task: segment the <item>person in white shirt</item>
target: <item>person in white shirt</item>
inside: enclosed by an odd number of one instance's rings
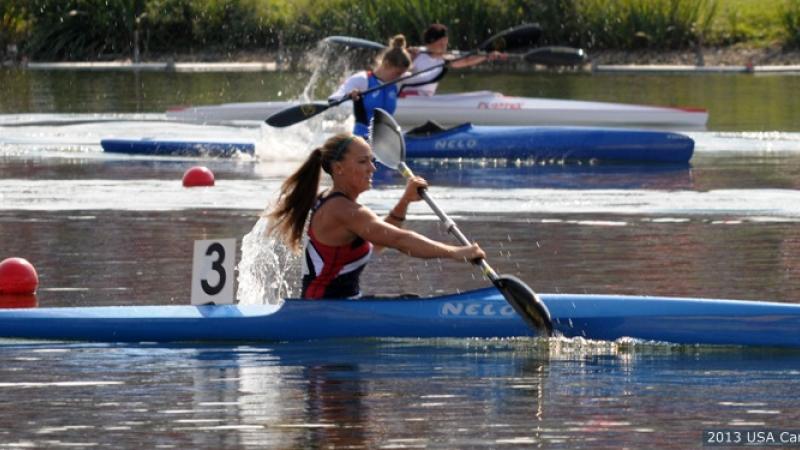
[[[505,59],[506,55],[497,51],[487,54],[475,55],[461,59],[453,60],[452,55],[447,55],[449,42],[447,26],[435,22],[427,28],[423,35],[423,41],[425,45],[425,51],[417,51],[413,61],[413,73],[419,73],[436,66],[443,66],[438,70],[430,70],[410,79],[401,91],[401,97],[414,95],[425,96],[431,96],[435,94],[439,81],[447,72],[448,68],[464,68],[499,59]]]

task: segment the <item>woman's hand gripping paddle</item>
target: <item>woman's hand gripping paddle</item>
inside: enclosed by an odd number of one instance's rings
[[[521,280],[511,275],[498,275],[489,265],[484,258],[474,262],[492,282],[503,295],[506,300],[537,334],[551,336],[553,329],[551,319],[548,309],[531,288]],[[378,108],[374,113],[373,119],[370,125],[370,139],[374,153],[379,161],[386,166],[399,171],[406,178],[413,176],[412,172],[405,162],[405,142],[401,131],[394,119],[388,112]],[[420,189],[420,195],[437,215],[448,230],[463,245],[471,244],[456,225],[454,221],[448,217],[428,194],[425,189]]]
[[[538,25],[520,25],[497,34],[484,41],[478,48],[457,58],[451,62],[463,59],[482,52],[499,51],[505,51],[531,44],[539,37],[541,31]],[[341,99],[329,102],[317,102],[302,104],[287,108],[272,115],[266,119],[266,123],[275,127],[283,127],[290,126],[320,114],[330,108],[351,100],[350,96],[345,96]],[[409,75],[398,78],[394,80],[366,90],[361,92],[362,96],[417,76],[422,73],[440,69],[449,63],[443,63]],[[355,38],[349,38],[350,43],[359,42],[364,46],[366,41]]]

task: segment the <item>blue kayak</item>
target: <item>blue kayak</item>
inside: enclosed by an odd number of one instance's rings
[[[693,155],[694,141],[688,136],[674,132],[647,130],[586,127],[530,126],[474,126],[469,123],[445,129],[432,122],[405,133],[407,158],[494,158],[548,160],[590,160],[641,163],[687,163]]]
[[[375,337],[482,337],[505,337],[530,336],[534,334],[493,287],[459,294],[421,299],[288,300],[281,305],[161,306],[76,307],[0,310],[0,338],[11,338],[120,342],[183,342],[210,341],[253,342]],[[632,296],[548,294],[540,296],[552,315],[555,330],[567,337],[581,337],[598,340],[614,340],[625,337],[685,344],[713,344],[800,347],[800,305],[765,302]]]
[[[253,143],[237,142],[220,142],[186,141],[158,140],[146,138],[142,139],[101,139],[101,146],[106,153],[113,153],[154,156],[231,157],[241,153],[253,155],[256,147]]]
[[[499,126],[474,126],[468,123],[448,129],[443,128],[432,122],[405,133],[407,158],[414,159],[468,159],[487,158],[491,159],[556,160],[571,160],[637,163],[687,163],[693,155],[694,141],[686,135],[672,132],[630,129],[577,127]],[[105,139],[100,142],[105,152],[154,156],[198,156],[229,157],[240,153],[253,154],[256,146],[252,143],[179,141],[167,141],[151,139]]]

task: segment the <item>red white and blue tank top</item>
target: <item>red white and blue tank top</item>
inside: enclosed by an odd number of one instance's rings
[[[321,243],[315,237],[311,226],[308,226],[308,237],[305,247],[303,263],[302,297],[309,299],[338,298],[355,298],[361,295],[359,284],[360,275],[372,255],[373,244],[358,237],[350,244],[339,246],[332,246]],[[319,197],[312,209],[312,219],[317,210],[327,201],[332,198],[345,195],[340,192],[334,192],[324,197]]]

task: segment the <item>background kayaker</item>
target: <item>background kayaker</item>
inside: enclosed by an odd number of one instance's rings
[[[439,23],[433,23],[423,33],[424,52],[416,48],[409,49],[413,55],[413,73],[419,72],[441,64],[446,63],[441,70],[431,70],[409,80],[401,91],[401,97],[414,95],[431,96],[435,94],[439,82],[447,72],[448,68],[464,68],[474,66],[484,62],[507,58],[506,54],[495,51],[484,55],[474,55],[466,58],[453,61],[448,61],[454,57],[447,54],[449,42],[447,26]]]
[[[355,122],[353,134],[366,138],[368,134],[368,126],[375,108],[381,108],[392,114],[395,112],[398,93],[400,88],[397,84],[390,85],[369,94],[365,97],[361,96],[362,91],[393,81],[407,73],[411,65],[411,57],[406,48],[406,38],[401,34],[393,37],[390,41],[389,47],[381,54],[378,66],[374,71],[360,71],[351,76],[329,97],[329,101],[339,100],[348,95],[353,99]]]
[[[371,188],[373,175],[376,170],[372,151],[366,140],[344,132],[329,138],[323,146],[315,149],[301,166],[282,185],[277,204],[267,215],[270,220],[269,232],[274,233],[295,252],[304,244],[302,290],[302,298],[355,298],[360,297],[359,276],[373,252],[390,247],[417,258],[450,258],[462,262],[486,257],[484,251],[476,243],[466,246],[454,246],[430,239],[418,233],[402,228],[409,203],[421,200],[417,189],[428,186],[422,177],[413,177],[409,179],[402,197],[383,220],[367,207],[357,203],[358,196]],[[321,170],[330,175],[333,182],[331,188],[319,193]],[[307,240],[302,235],[308,218]]]

